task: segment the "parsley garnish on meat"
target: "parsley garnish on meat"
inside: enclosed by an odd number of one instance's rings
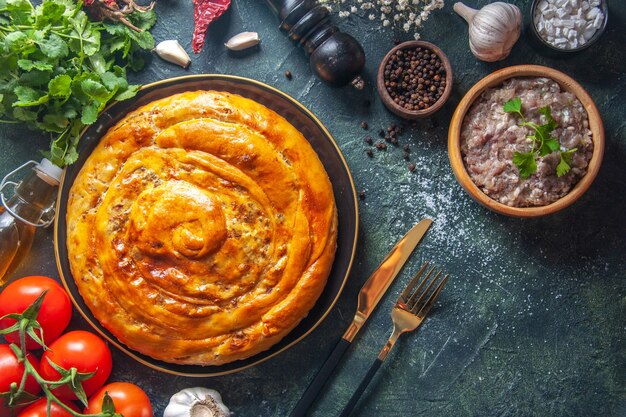
[[[578,148],[574,148],[566,151],[561,151],[561,147],[557,138],[550,135],[559,126],[552,117],[550,108],[547,106],[543,107],[538,110],[546,119],[546,123],[541,125],[533,122],[527,121],[522,112],[522,100],[518,97],[506,102],[503,107],[505,112],[519,115],[521,119],[519,125],[531,128],[535,133],[527,137],[533,142],[530,152],[521,152],[515,151],[513,161],[518,168],[520,173],[520,177],[524,179],[529,178],[537,169],[536,158],[545,156],[554,152],[558,151],[560,156],[560,161],[556,169],[557,176],[560,177],[570,171],[570,164],[571,156]]]
[[[154,48],[154,39],[148,31],[155,22],[156,17],[153,11],[147,9],[143,12],[136,11],[125,16],[135,29],[121,23],[91,21],[83,9],[82,1],[64,0],[44,0],[37,8],[28,0],[0,0],[0,106],[0,122],[11,123],[24,123],[29,127],[51,134],[50,150],[43,154],[60,167],[73,163],[78,157],[76,149],[80,133],[84,127],[95,122],[98,115],[111,100],[123,100],[134,97],[140,86],[128,84],[126,77],[126,67],[137,70],[143,66],[142,51]]]

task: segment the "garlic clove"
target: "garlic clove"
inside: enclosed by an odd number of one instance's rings
[[[489,62],[501,60],[508,56],[513,46],[519,38],[521,31],[521,12],[517,6],[502,2],[496,2],[489,4],[478,10],[473,9],[457,1],[452,8],[469,23],[469,38],[470,50],[478,59]]]
[[[257,32],[242,32],[230,38],[225,44],[227,48],[234,51],[238,51],[246,49],[256,45],[260,43],[260,39]]]
[[[190,65],[191,61],[190,57],[184,49],[177,40],[166,40],[161,42],[155,47],[153,51],[161,58],[169,62],[179,65],[184,68],[186,68]]]

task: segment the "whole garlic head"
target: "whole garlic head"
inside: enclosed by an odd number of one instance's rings
[[[469,42],[471,51],[478,59],[489,62],[501,60],[508,56],[513,46],[519,38],[521,31],[521,12],[517,6],[502,2],[496,2],[489,4],[478,10],[473,9],[458,1],[453,7],[456,12],[467,21],[469,28]]]
[[[164,411],[163,417],[230,417],[230,410],[225,406],[219,393],[214,390],[201,387],[183,389],[172,396],[168,405]]]

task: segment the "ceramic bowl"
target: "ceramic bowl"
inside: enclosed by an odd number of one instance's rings
[[[393,113],[405,119],[412,120],[429,117],[438,111],[445,103],[449,97],[452,91],[453,79],[453,74],[451,64],[447,57],[440,48],[431,43],[423,41],[408,41],[399,44],[390,50],[383,59],[379,67],[377,78],[377,89],[384,105]],[[426,109],[420,110],[409,110],[398,104],[392,99],[385,85],[385,78],[384,76],[385,68],[390,58],[399,50],[416,49],[414,48],[421,47],[429,50],[437,55],[440,59],[444,67],[446,74],[446,85],[442,94],[436,102]]]
[[[599,6],[604,16],[601,26],[586,43],[576,48],[570,49],[565,49],[554,46],[548,42],[539,34],[535,20],[535,16],[539,3],[544,0],[535,0],[531,3],[529,25],[531,31],[541,46],[543,48],[556,55],[564,55],[573,54],[584,50],[595,44],[605,31],[608,20],[608,13],[609,15],[608,5],[606,0],[600,0],[600,4]]]
[[[604,130],[602,120],[597,108],[591,97],[580,84],[564,73],[548,67],[535,65],[519,65],[505,68],[494,72],[482,79],[469,90],[460,102],[454,113],[450,124],[448,136],[448,149],[450,161],[454,174],[461,185],[474,199],[488,208],[498,213],[514,217],[537,217],[552,214],[569,206],[581,197],[588,189],[598,173],[602,160],[605,144]],[[563,90],[571,92],[579,99],[587,113],[594,146],[593,153],[589,163],[587,173],[566,195],[552,203],[544,206],[519,208],[506,205],[492,199],[480,190],[474,183],[465,168],[460,145],[462,124],[466,114],[474,102],[486,89],[499,86],[506,80],[521,77],[547,77],[557,82]]]

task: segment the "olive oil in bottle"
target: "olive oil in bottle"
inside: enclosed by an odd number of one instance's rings
[[[7,282],[11,274],[28,253],[31,247],[37,227],[45,227],[52,223],[54,210],[53,206],[56,199],[58,186],[62,170],[46,159],[40,162],[30,161],[8,174],[0,184],[0,288]],[[20,182],[11,181],[11,177],[21,170],[33,164],[32,172],[28,173]],[[13,195],[9,198],[5,197],[5,193],[9,186],[14,186]]]

